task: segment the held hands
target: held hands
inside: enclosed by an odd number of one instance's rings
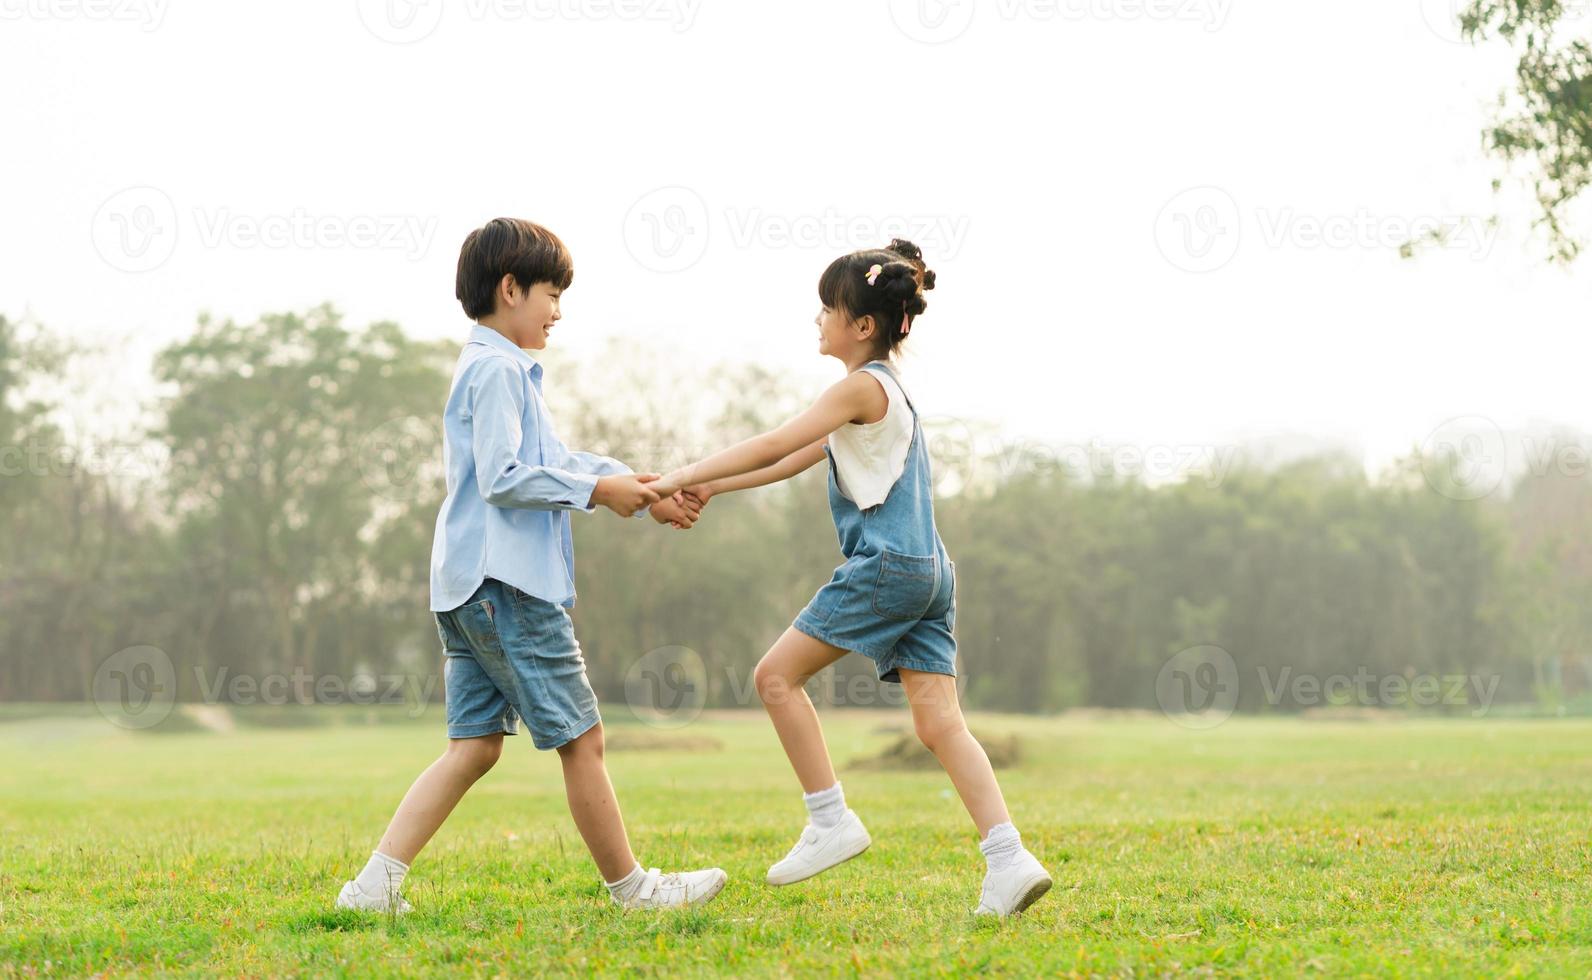
[[[599,478],[592,493],[591,502],[595,505],[607,507],[620,516],[629,518],[644,507],[657,504],[661,499],[659,494],[649,486],[660,478],[660,474],[647,473],[643,474],[612,475]]]
[[[659,524],[667,524],[678,529],[687,530],[694,526],[701,514],[701,505],[694,499],[679,491],[672,496],[662,499],[651,507],[650,514]]]

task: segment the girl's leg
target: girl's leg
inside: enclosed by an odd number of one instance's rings
[[[757,665],[754,675],[756,689],[768,713],[805,793],[818,793],[836,785],[837,780],[814,706],[804,689],[804,684],[814,675],[846,655],[846,651],[813,638],[791,627],[776,642]]]
[[[450,740],[446,751],[416,779],[402,800],[378,846],[378,851],[407,865],[411,863],[452,811],[468,789],[496,763],[502,751],[503,733],[474,738]]]
[[[910,705],[916,733],[925,746],[934,753],[947,773],[982,837],[993,827],[1009,822],[1009,815],[992,767],[984,750],[968,730],[959,705],[954,677],[902,668],[899,672]]]

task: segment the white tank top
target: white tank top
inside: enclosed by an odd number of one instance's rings
[[[881,372],[868,371],[869,375],[881,384],[887,397],[888,407],[885,416],[875,423],[847,423],[831,434],[827,442],[836,462],[836,479],[842,493],[861,509],[867,509],[883,503],[894,484],[902,476],[910,448],[913,431],[912,413],[904,394],[893,378]]]

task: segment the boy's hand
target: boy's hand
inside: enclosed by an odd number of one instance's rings
[[[659,479],[659,473],[615,475],[599,478],[593,491],[591,500],[594,505],[607,507],[622,517],[631,517],[636,511],[659,502],[661,496],[648,486]]]
[[[690,529],[696,522],[701,510],[686,503],[683,494],[677,493],[672,497],[664,498],[652,506],[650,514],[654,520],[661,524],[668,524],[678,529]]]

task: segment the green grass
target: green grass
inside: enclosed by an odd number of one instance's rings
[[[1024,840],[1052,868],[1058,886],[1025,916],[1000,924],[972,918],[983,870],[972,829],[942,773],[841,771],[849,797],[876,839],[866,855],[807,883],[772,890],[760,878],[792,842],[804,818],[796,784],[765,720],[758,714],[716,716],[686,730],[720,739],[723,748],[689,753],[611,752],[609,762],[639,858],[667,869],[720,864],[732,877],[720,900],[702,910],[670,914],[622,913],[609,903],[565,810],[556,759],[517,737],[415,865],[405,891],[417,910],[403,921],[333,912],[335,891],[363,863],[407,783],[441,748],[438,712],[411,723],[314,727],[242,726],[233,735],[121,733],[92,718],[22,714],[0,726],[0,975],[188,972],[227,975],[629,973],[831,974],[1076,973],[1081,974],[1586,975],[1592,967],[1592,854],[1588,841],[1592,721],[1407,721],[1365,724],[1236,719],[1210,732],[1188,732],[1160,718],[974,718],[976,729],[1022,736],[1026,759],[1001,776]],[[884,748],[905,714],[828,712],[825,723],[838,765]],[[609,708],[611,730],[627,712]]]

